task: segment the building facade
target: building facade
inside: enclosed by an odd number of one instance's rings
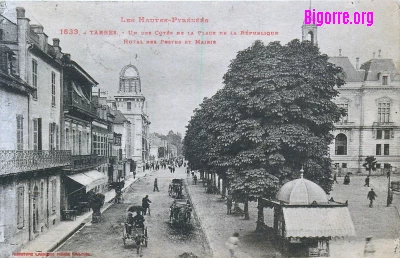
[[[150,122],[146,112],[146,100],[142,92],[140,77],[138,69],[132,65],[126,65],[121,69],[119,80],[119,90],[110,104],[122,112],[122,113],[131,124],[132,129],[131,133],[132,145],[132,150],[131,157],[126,157],[136,162],[136,171],[142,171],[145,163],[149,160],[149,152],[150,154],[149,145],[150,144],[149,137],[149,128]]]
[[[348,57],[342,56],[340,48],[338,57],[330,57],[328,61],[343,69],[343,78],[346,84],[338,88],[339,96],[333,101],[347,112],[335,125],[336,129],[332,132],[335,138],[330,147],[330,156],[339,175],[347,173],[368,173],[363,165],[367,156],[374,156],[377,162],[375,174],[385,174],[390,170],[397,172],[400,166],[400,73],[391,59],[381,57],[380,49],[377,58],[374,54],[372,59],[360,65],[360,59],[356,58],[356,67],[353,66]],[[314,24],[302,25],[302,40],[309,40],[317,46],[317,28]]]
[[[62,168],[70,164],[71,153],[60,149],[61,83],[61,76],[62,66],[56,55],[54,46],[48,44],[48,39],[41,25],[30,25],[30,20],[25,17],[25,9],[17,8],[16,24],[2,16],[1,31],[1,79],[0,95],[2,99],[0,117],[2,130],[0,145],[0,212],[0,248],[6,246],[12,249],[16,246],[20,246],[33,239],[57,225],[61,221],[60,198],[60,191]]]

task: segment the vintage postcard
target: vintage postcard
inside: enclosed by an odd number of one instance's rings
[[[16,1],[0,0],[0,257],[81,257],[116,258],[137,256],[157,258],[190,257],[344,257],[400,257],[400,0],[196,1]]]

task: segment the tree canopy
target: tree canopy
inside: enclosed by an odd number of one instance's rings
[[[189,122],[184,140],[184,154],[194,169],[206,169],[221,173],[229,173],[230,184],[237,190],[246,189],[246,193],[254,197],[273,194],[278,185],[298,177],[300,168],[304,166],[304,177],[317,183],[328,193],[331,189],[331,161],[329,157],[329,145],[333,139],[331,132],[334,128],[333,123],[339,120],[344,111],[331,100],[339,94],[334,85],[340,86],[345,83],[340,75],[342,69],[328,62],[328,56],[321,54],[318,48],[309,42],[301,42],[296,39],[284,45],[274,41],[265,46],[261,41],[256,41],[253,45],[237,54],[223,78],[224,87],[210,98],[206,98],[194,114]],[[260,181],[260,177],[266,179]]]

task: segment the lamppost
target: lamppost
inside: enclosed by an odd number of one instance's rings
[[[391,178],[391,173],[394,172],[395,168],[396,167],[390,166],[388,173],[387,171],[388,185],[387,202],[387,206],[389,207],[392,202],[393,195],[390,184]]]

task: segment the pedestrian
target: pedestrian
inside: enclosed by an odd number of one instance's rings
[[[133,176],[135,180],[136,177],[136,171],[133,171]]]
[[[333,178],[334,182],[338,183],[337,179],[337,175],[335,172]]]
[[[227,215],[232,214],[232,210],[231,212],[233,202],[232,198],[229,194],[227,197]]]
[[[350,177],[347,173],[344,178],[344,184],[346,185],[350,184]]]
[[[197,183],[197,175],[194,175],[193,179],[194,181],[194,185],[198,184]]]
[[[365,182],[364,186],[365,186],[369,187],[370,179],[369,175],[365,178]]]
[[[154,183],[153,193],[154,192],[155,192],[156,189],[159,193],[157,178],[155,178]]]
[[[367,199],[371,200],[370,201],[369,207],[372,208],[373,206],[373,202],[377,196],[373,189],[372,189],[368,192]]]
[[[240,242],[238,238],[239,237],[239,233],[235,232],[228,240],[225,244],[229,249],[231,257],[235,257],[235,252],[237,251],[239,243]]]
[[[142,207],[144,210],[143,214],[146,215],[148,209],[148,213],[150,216],[150,205],[151,201],[149,199],[147,194],[142,200]]]
[[[387,206],[391,206],[389,205],[392,204],[393,200],[393,192],[392,188],[389,188],[388,193],[387,202]]]

